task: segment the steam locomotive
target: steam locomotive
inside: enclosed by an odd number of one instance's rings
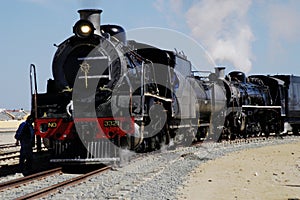
[[[209,139],[217,140],[264,135],[268,137],[271,133],[284,134],[289,131],[298,132],[300,112],[298,90],[300,82],[300,77],[289,75],[254,75],[247,77],[242,72],[234,71],[225,76],[223,67],[216,67],[215,72],[208,75],[203,75],[198,71],[193,71],[191,63],[184,54],[159,48],[140,42],[126,39],[126,31],[119,25],[100,25],[100,15],[103,10],[91,9],[79,10],[80,18],[73,27],[73,35],[58,45],[53,60],[52,68],[53,78],[48,80],[46,93],[37,93],[35,65],[31,65],[31,72],[32,114],[35,118],[34,125],[37,138],[42,138],[45,146],[53,152],[52,162],[78,163],[101,163],[119,161],[123,151],[128,150],[136,152],[145,152],[178,145],[190,145],[193,141]]]

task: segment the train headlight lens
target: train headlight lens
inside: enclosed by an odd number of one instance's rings
[[[95,29],[93,25],[90,21],[86,20],[80,20],[77,22],[76,23],[73,28],[73,32],[77,37],[84,38],[90,37],[94,32]]]
[[[92,31],[90,27],[86,25],[84,25],[80,27],[80,31],[84,34],[88,34]]]

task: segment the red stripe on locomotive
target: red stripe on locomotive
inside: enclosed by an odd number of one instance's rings
[[[35,134],[39,135],[43,138],[51,138],[59,140],[72,139],[76,131],[80,134],[88,134],[92,130],[94,135],[96,139],[106,138],[111,139],[115,137],[116,135],[120,135],[122,137],[127,135],[125,134],[134,134],[135,129],[134,128],[134,117],[129,118],[119,117],[116,118],[111,117],[107,118],[76,118],[74,127],[74,121],[66,121],[65,119],[57,118],[41,118],[35,120]]]

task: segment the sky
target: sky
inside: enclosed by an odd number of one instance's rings
[[[226,74],[233,70],[241,70],[248,75],[255,74],[289,74],[300,75],[299,53],[300,49],[300,1],[296,0],[125,0],[3,0],[0,8],[1,32],[0,43],[1,67],[2,71],[0,75],[0,91],[1,95],[0,108],[13,109],[23,108],[27,110],[31,109],[29,67],[32,62],[37,68],[38,92],[42,93],[46,91],[46,81],[52,77],[52,61],[56,48],[53,44],[59,44],[72,35],[72,27],[79,18],[77,10],[87,8],[102,9],[101,24],[117,24],[123,26],[128,32],[128,39],[144,40],[149,43],[168,49],[183,51],[197,69],[213,70],[213,65],[226,66]],[[198,58],[203,54],[208,55],[214,62],[200,63],[204,61]]]

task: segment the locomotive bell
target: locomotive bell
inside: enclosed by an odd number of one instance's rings
[[[94,34],[101,35],[100,28],[100,16],[102,12],[102,10],[96,9],[81,9],[83,10],[78,10],[78,12],[80,15],[80,20],[86,20],[92,23],[93,27],[95,28],[94,33]]]

